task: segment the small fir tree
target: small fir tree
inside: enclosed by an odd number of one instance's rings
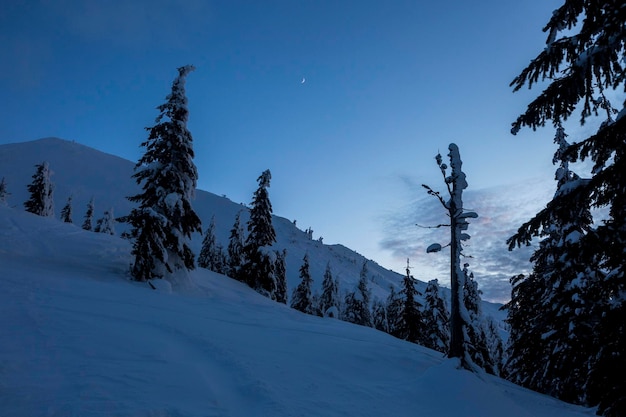
[[[449,346],[449,313],[441,294],[439,285],[436,279],[428,282],[424,295],[424,305],[423,309],[424,327],[424,333],[423,344],[427,347],[443,353],[447,353]]]
[[[26,211],[45,217],[54,217],[54,203],[53,198],[54,186],[51,180],[52,173],[49,168],[48,162],[43,161],[41,164],[35,165],[37,171],[33,176],[33,182],[27,186],[27,188],[30,194],[30,198],[24,204]]]
[[[72,196],[69,196],[66,205],[62,208],[61,213],[61,220],[64,222],[69,223],[73,223],[72,214]]]
[[[314,314],[314,307],[311,290],[313,281],[310,274],[310,270],[308,254],[307,252],[303,259],[303,263],[300,269],[300,277],[301,281],[292,294],[291,303],[291,307],[306,314]]]
[[[375,299],[372,304],[372,321],[373,327],[377,329],[384,332],[389,333],[389,327],[387,319],[387,307],[384,302],[378,299]]]
[[[271,247],[276,241],[276,236],[272,221],[272,207],[267,189],[270,185],[271,175],[270,170],[265,170],[257,180],[259,185],[254,194],[248,227],[248,234],[244,248],[245,263],[242,268],[242,272],[245,282],[258,292],[272,299],[276,300],[276,284],[273,271],[274,265],[270,251]]]
[[[276,259],[274,269],[275,278],[276,282],[276,301],[280,303],[287,304],[287,293],[286,270],[286,262],[287,250],[283,248],[283,251],[276,251]]]
[[[243,282],[244,280],[241,270],[245,260],[244,253],[244,231],[241,225],[240,220],[241,211],[237,213],[233,227],[230,232],[229,242],[227,248],[228,270],[228,276],[229,276]]]
[[[368,274],[367,261],[364,261],[356,291],[346,294],[343,317],[344,320],[355,324],[372,327],[371,313],[370,310],[370,293],[368,281]]]
[[[190,66],[185,66],[178,69],[179,74],[173,82],[171,93],[166,97],[166,102],[158,107],[160,113],[154,126],[146,129],[149,133],[148,139],[141,145],[147,149],[136,165],[133,177],[142,188],[142,193],[128,198],[130,201],[138,203],[138,207],[132,210],[127,220],[132,227],[130,237],[134,240],[132,254],[135,258],[131,271],[134,280],[143,281],[156,277],[161,278],[176,271],[186,272],[195,268],[194,255],[189,245],[192,232],[201,232],[201,223],[191,204],[195,191],[198,175],[193,159],[192,135],[187,128],[188,114],[185,86],[186,77],[194,68]]]
[[[480,293],[477,282],[474,279],[473,273],[469,273],[469,264],[465,263],[462,271],[464,276],[463,299],[464,305],[468,315],[467,325],[465,326],[466,337],[464,349],[472,363],[483,369],[487,372],[494,375],[499,375],[500,365],[492,356],[489,350],[489,343],[485,328],[485,320],[482,314]]]
[[[94,230],[97,233],[104,233],[112,235],[115,235],[115,219],[113,214],[113,210],[112,208],[106,211],[105,210],[103,217],[98,220],[96,226]]]
[[[225,256],[222,247],[217,243],[215,233],[215,216],[212,216],[209,228],[205,231],[200,253],[198,257],[198,266],[219,273],[223,273],[224,269],[224,260]]]
[[[421,305],[417,300],[419,293],[415,287],[415,279],[410,275],[409,262],[407,259],[406,275],[403,280],[403,287],[400,293],[402,301],[398,313],[397,320],[394,324],[394,336],[413,343],[420,343],[424,335],[423,321],[421,311]]]
[[[4,205],[3,206],[7,205],[7,198],[10,194],[7,189],[7,184],[4,177],[0,180],[0,205]]]
[[[388,333],[395,336],[398,334],[398,329],[400,325],[401,316],[401,312],[403,301],[400,295],[393,286],[390,286],[390,291],[386,301],[386,310]]]
[[[340,305],[338,282],[333,279],[330,263],[328,261],[325,271],[322,284],[322,293],[319,302],[319,307],[324,317],[329,317],[338,318]]]
[[[92,197],[87,205],[87,209],[82,227],[84,230],[91,231],[93,230],[93,221],[95,206],[94,198]]]

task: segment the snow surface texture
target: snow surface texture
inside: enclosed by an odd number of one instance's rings
[[[593,410],[569,405],[485,374],[475,374],[457,369],[457,361],[443,359],[439,353],[371,329],[331,319],[308,316],[263,297],[241,283],[200,268],[191,274],[196,286],[183,292],[172,292],[168,285],[159,285],[155,291],[145,284],[129,281],[126,272],[131,259],[129,242],[118,237],[85,231],[75,225],[0,206],[0,416],[134,416],[138,417],[253,416],[403,416],[560,417],[593,415]]]

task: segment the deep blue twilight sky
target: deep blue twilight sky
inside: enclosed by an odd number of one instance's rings
[[[469,248],[477,277],[493,276],[502,281],[520,268],[509,257],[503,240],[548,199],[554,187],[552,179],[553,128],[511,136],[510,124],[539,90],[513,92],[507,85],[544,46],[545,35],[541,30],[560,0],[409,1],[349,0],[219,1],[194,0],[108,1],[42,0],[4,3],[0,11],[0,143],[20,142],[51,136],[72,140],[136,162],[143,150],[138,145],[147,137],[143,128],[152,125],[180,65],[196,65],[186,82],[200,188],[249,204],[259,174],[269,167],[273,176],[270,192],[275,214],[296,220],[301,228],[313,227],[315,239],[323,235],[325,243],[341,243],[399,272],[410,256],[418,279],[435,278],[437,265],[444,255],[423,255],[431,233],[414,225],[438,221],[439,208],[426,200],[421,182],[442,190],[441,178],[433,158],[439,150],[444,156],[451,141],[459,145],[469,185],[468,197],[481,218],[469,231],[483,237]],[[482,229],[497,220],[498,230]]]

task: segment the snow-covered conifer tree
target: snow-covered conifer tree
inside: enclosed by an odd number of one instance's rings
[[[105,211],[103,217],[98,220],[94,231],[98,233],[104,233],[112,235],[115,235],[115,219],[113,213],[113,208]]]
[[[93,221],[95,206],[94,198],[92,197],[89,202],[87,206],[87,210],[85,215],[84,220],[82,227],[85,230],[92,231],[93,227]]]
[[[389,333],[389,327],[387,319],[387,309],[385,303],[379,299],[375,299],[372,304],[372,326],[378,330]]]
[[[300,277],[301,281],[298,286],[294,290],[291,299],[291,307],[307,314],[314,314],[314,308],[311,289],[313,281],[310,272],[308,253],[306,253],[303,259],[303,263],[300,269]]]
[[[448,191],[449,199],[445,199],[439,192],[434,191],[431,187],[424,185],[430,195],[435,196],[446,210],[450,219],[450,228],[451,232],[450,247],[451,302],[450,329],[450,345],[448,353],[448,357],[460,358],[463,367],[471,369],[472,365],[465,349],[467,345],[467,333],[465,329],[469,324],[469,317],[463,302],[464,274],[461,266],[462,242],[471,239],[465,231],[469,228],[468,218],[475,218],[479,216],[474,212],[468,212],[464,210],[462,196],[463,190],[467,188],[466,176],[462,169],[462,162],[457,144],[451,143],[449,148],[450,171],[448,175],[448,166],[443,162],[440,153],[436,157],[436,162],[441,172]],[[433,244],[428,247],[427,252],[436,252],[442,249],[441,244]]]
[[[367,261],[365,260],[360,274],[360,278],[355,292],[348,293],[345,298],[344,311],[342,315],[343,320],[356,324],[372,327],[372,324],[370,308],[370,291],[368,281],[368,274]]]
[[[30,198],[24,204],[26,211],[45,217],[54,217],[54,203],[53,198],[54,186],[51,180],[52,173],[49,168],[48,162],[45,161],[40,164],[36,165],[36,173],[34,174],[32,183],[27,186],[27,188],[30,193]]]
[[[339,318],[340,304],[338,282],[333,279],[333,277],[330,262],[328,262],[324,273],[322,285],[322,293],[320,297],[319,304],[320,309],[324,317],[328,317]]]
[[[421,312],[421,305],[417,300],[418,292],[415,286],[415,279],[410,275],[409,262],[407,259],[406,275],[403,280],[403,286],[400,295],[402,300],[396,321],[394,324],[394,331],[393,335],[401,339],[414,343],[421,343],[424,336],[424,331],[423,320]]]
[[[423,344],[427,347],[445,353],[449,350],[449,313],[441,294],[439,285],[436,279],[428,282],[424,295],[424,305],[423,309],[424,327],[424,332]]]
[[[398,333],[399,323],[401,319],[401,312],[403,301],[400,295],[393,286],[390,286],[390,291],[386,301],[387,332],[392,335],[396,336]]]
[[[201,223],[191,204],[195,191],[198,175],[193,159],[194,155],[191,134],[187,128],[188,115],[187,100],[185,93],[185,83],[187,75],[193,70],[193,66],[185,66],[179,68],[170,93],[166,98],[166,102],[158,107],[160,113],[154,126],[145,129],[149,132],[148,139],[141,145],[147,149],[136,165],[133,177],[142,187],[142,193],[128,198],[129,200],[138,203],[139,207],[133,209],[127,219],[132,227],[130,237],[134,240],[132,254],[135,258],[131,271],[133,278],[139,281],[145,281],[152,278],[161,278],[176,271],[187,271],[195,268],[194,255],[189,245],[192,232],[201,232]]]
[[[69,196],[66,205],[62,208],[61,213],[61,220],[64,222],[69,223],[73,223],[72,214],[72,196]]]
[[[286,262],[287,250],[283,248],[283,251],[276,251],[276,259],[274,269],[274,275],[276,282],[276,301],[280,303],[287,304],[287,293],[286,270]]]
[[[584,123],[589,117],[598,116],[605,118],[596,132],[588,137],[582,137],[567,151],[576,160],[589,159],[593,164],[590,181],[570,185],[567,192],[560,193],[530,221],[522,225],[510,243],[524,245],[550,227],[554,216],[564,207],[600,207],[608,209],[608,216],[590,233],[579,235],[577,242],[571,241],[580,265],[606,272],[605,277],[591,286],[581,301],[585,306],[592,306],[593,346],[587,369],[589,377],[584,386],[585,405],[597,406],[600,414],[613,417],[626,415],[626,380],[623,372],[615,372],[616,369],[626,369],[626,297],[626,265],[624,261],[626,242],[626,166],[626,100],[615,109],[607,98],[615,93],[621,102],[626,84],[626,71],[623,60],[626,47],[626,14],[622,1],[604,0],[592,1],[564,0],[562,5],[552,13],[544,30],[548,35],[545,46],[541,47],[538,55],[511,83],[515,91],[540,81],[549,83],[513,124],[512,132],[517,133],[524,125],[533,129],[544,126],[550,119],[557,127],[576,111],[580,111],[580,122]]]
[[[590,180],[580,178],[569,166],[573,160],[563,127],[558,127],[554,140],[558,147],[553,159],[554,163],[559,165],[556,171],[557,189],[551,208],[550,220],[538,234],[543,238],[531,259],[534,264],[532,274],[515,278],[511,301],[508,305],[508,321],[511,327],[507,373],[514,382],[532,389],[549,394],[570,402],[585,404],[587,395],[585,391],[589,375],[588,370],[597,349],[592,344],[594,337],[593,324],[598,321],[593,310],[597,300],[595,293],[603,280],[603,272],[594,265],[589,265],[581,257],[580,243],[583,237],[596,234],[592,227],[593,219],[589,207],[577,200],[563,200],[556,197],[570,192]],[[508,243],[515,244],[515,236]]]
[[[224,265],[224,255],[222,247],[217,243],[215,233],[215,216],[212,216],[210,225],[206,231],[205,231],[200,253],[198,257],[198,266],[219,273],[223,273]]]
[[[477,282],[474,279],[473,273],[469,273],[469,264],[465,263],[463,267],[464,282],[463,291],[463,302],[469,318],[464,330],[466,336],[464,350],[472,363],[483,369],[487,372],[494,375],[499,375],[501,364],[496,361],[492,356],[489,350],[489,343],[485,329],[486,321],[482,314],[480,293]]]
[[[230,232],[229,242],[227,247],[228,269],[227,275],[240,281],[244,281],[241,271],[242,266],[245,260],[244,253],[244,231],[241,225],[240,220],[241,211],[237,213],[233,227]]]
[[[0,205],[6,205],[7,203],[7,198],[10,194],[7,189],[7,185],[4,176],[0,181]]]
[[[276,236],[272,221],[272,207],[267,189],[270,185],[271,175],[270,170],[265,170],[257,180],[259,185],[254,194],[250,216],[247,226],[249,231],[244,248],[245,262],[241,271],[246,283],[257,291],[272,299],[276,299],[276,284],[273,271],[274,266],[272,256],[269,256],[271,246],[276,242]]]

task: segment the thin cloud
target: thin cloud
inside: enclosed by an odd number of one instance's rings
[[[514,275],[529,272],[531,266],[529,262],[534,246],[508,251],[506,239],[512,235],[522,223],[528,220],[546,205],[554,191],[554,183],[549,179],[536,179],[522,183],[476,190],[468,189],[464,194],[465,208],[478,212],[479,218],[472,220],[468,231],[471,237],[465,248],[466,259],[479,284],[485,300],[497,302],[504,302],[510,298],[509,278]],[[436,242],[444,245],[449,242],[449,228],[427,228],[416,226],[434,226],[448,221],[446,214],[439,201],[429,195],[424,195],[394,213],[389,213],[385,221],[385,237],[380,243],[381,248],[390,251],[394,258],[403,259],[410,258],[418,278],[424,280],[437,278],[445,285],[449,285],[449,253],[427,254],[426,249],[430,244]],[[411,182],[403,179],[406,184]]]

